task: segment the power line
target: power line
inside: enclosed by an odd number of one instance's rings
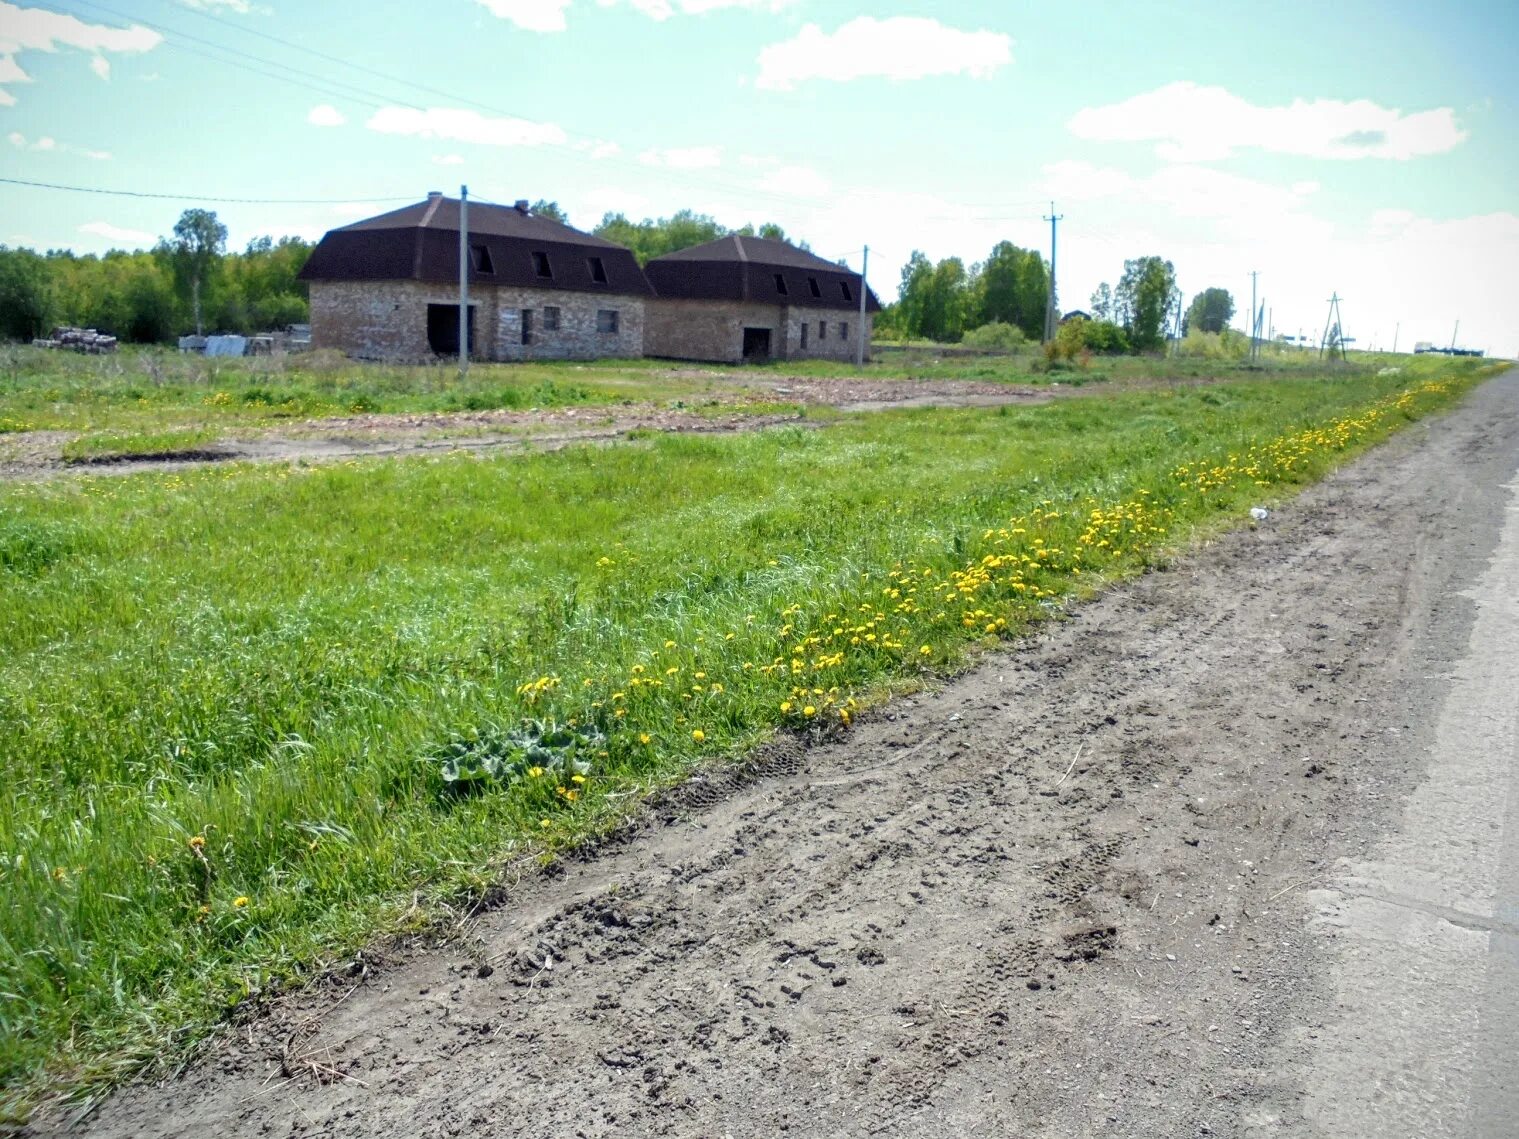
[[[223,204],[305,205],[377,204],[413,200],[412,195],[377,198],[291,199],[223,197],[205,195],[104,189],[0,177],[1,183],[53,190],[147,199],[193,201]]]

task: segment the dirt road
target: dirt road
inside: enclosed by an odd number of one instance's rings
[[[642,831],[596,857],[519,885],[509,903],[476,919],[469,942],[444,952],[420,949],[286,1002],[234,1034],[207,1064],[163,1088],[137,1088],[109,1103],[87,1127],[96,1136],[928,1136],[1494,1136],[1515,1134],[1519,865],[1519,613],[1519,371],[1488,383],[1448,418],[1412,429],[1267,518],[1102,597],[945,687],[886,707],[834,745],[771,747],[747,779],[711,777],[655,810]]]

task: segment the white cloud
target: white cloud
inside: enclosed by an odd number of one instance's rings
[[[455,154],[435,155],[432,160],[435,165],[446,166],[462,165],[465,160],[461,155]]]
[[[109,64],[104,53],[139,53],[151,50],[162,42],[162,35],[138,24],[123,28],[87,23],[74,16],[42,8],[26,8],[0,0],[0,84],[30,82],[30,77],[14,58],[23,51],[57,52],[60,47],[69,47],[92,53],[91,68],[103,78],[109,77]],[[0,87],[0,105],[15,105],[15,96]]]
[[[598,0],[599,5],[604,8],[613,7],[624,3],[647,16],[660,21],[666,20],[677,14],[701,15],[714,11],[734,8],[765,11],[775,13],[795,5],[800,0]]]
[[[307,115],[307,122],[312,125],[325,128],[338,127],[345,125],[347,121],[346,116],[330,104],[319,104],[311,108]]]
[[[1449,151],[1467,138],[1450,107],[1405,114],[1367,100],[1298,99],[1283,106],[1257,106],[1221,87],[1205,87],[1183,80],[1108,106],[1080,110],[1067,125],[1076,136],[1095,141],[1154,142],[1158,156],[1173,163],[1218,160],[1244,149],[1328,159],[1388,158],[1403,159]]]
[[[765,175],[758,183],[759,189],[766,192],[817,198],[825,197],[830,191],[831,186],[828,180],[811,168],[799,166],[783,166]]]
[[[421,110],[399,107],[387,107],[375,112],[366,123],[367,128],[380,133],[413,136],[428,139],[442,139],[483,145],[516,146],[563,145],[566,141],[565,132],[557,125],[509,117],[486,116],[471,110],[440,108]]]
[[[119,227],[103,221],[98,221],[83,224],[78,227],[79,232],[105,238],[109,241],[139,247],[152,244],[155,239],[152,234],[137,230]]]
[[[214,11],[222,9],[245,15],[255,10],[250,0],[177,0],[181,5],[192,9],[204,11]]]
[[[567,27],[565,12],[572,0],[477,0],[494,15],[527,30],[539,32],[561,32]]]
[[[638,159],[643,165],[685,170],[719,167],[722,161],[722,152],[719,146],[697,146],[684,148],[650,149],[639,154]]]
[[[760,52],[757,88],[789,91],[808,79],[851,80],[867,76],[901,80],[948,74],[965,74],[984,79],[1012,61],[1010,36],[985,30],[967,32],[950,28],[931,18],[899,16],[881,19],[865,16],[848,22],[832,33],[826,33],[816,24],[806,24],[793,39],[768,46]]]
[[[621,153],[621,148],[617,143],[600,140],[589,139],[578,141],[573,144],[574,149],[586,154],[591,158],[598,160],[613,157]]]
[[[7,135],[7,139],[14,147],[34,151],[68,153],[95,160],[109,160],[111,156],[110,152],[92,150],[61,143],[49,136],[43,136],[31,142],[19,131],[12,131]]]

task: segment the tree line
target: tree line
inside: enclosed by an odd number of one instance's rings
[[[80,255],[68,250],[35,251],[0,246],[0,338],[28,340],[63,324],[105,330],[130,343],[165,342],[198,328],[247,334],[307,321],[309,312],[307,290],[297,277],[314,246],[298,237],[256,237],[242,252],[226,252],[227,231],[212,210],[185,210],[170,236],[160,240],[151,250]]]

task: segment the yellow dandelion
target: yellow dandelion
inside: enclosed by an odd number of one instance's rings
[[[580,774],[576,774],[571,777],[571,781],[578,784],[586,782],[586,776]]]
[[[233,900],[232,905],[237,908],[243,908],[248,905],[250,899],[246,896],[238,896]]]
[[[647,745],[651,742],[652,738],[650,734],[646,732],[640,734],[639,739],[641,744]]]
[[[551,820],[547,818],[540,819],[540,828],[548,828],[552,825]]]
[[[691,734],[694,741],[701,742],[705,740],[705,733],[700,729],[694,729]]]
[[[205,846],[206,841],[203,835],[194,835],[189,841],[189,846],[194,849],[199,850]]]
[[[932,651],[931,646],[926,644],[921,646],[919,651],[921,655],[930,655]]]
[[[528,773],[530,777],[535,778],[541,777],[544,773],[544,769],[539,766],[534,766],[529,768]]]
[[[783,701],[780,705],[780,710],[783,714],[788,713],[792,710],[793,704],[789,701]]]
[[[816,708],[812,705],[808,705],[803,708],[803,716],[811,717],[816,714]]]

